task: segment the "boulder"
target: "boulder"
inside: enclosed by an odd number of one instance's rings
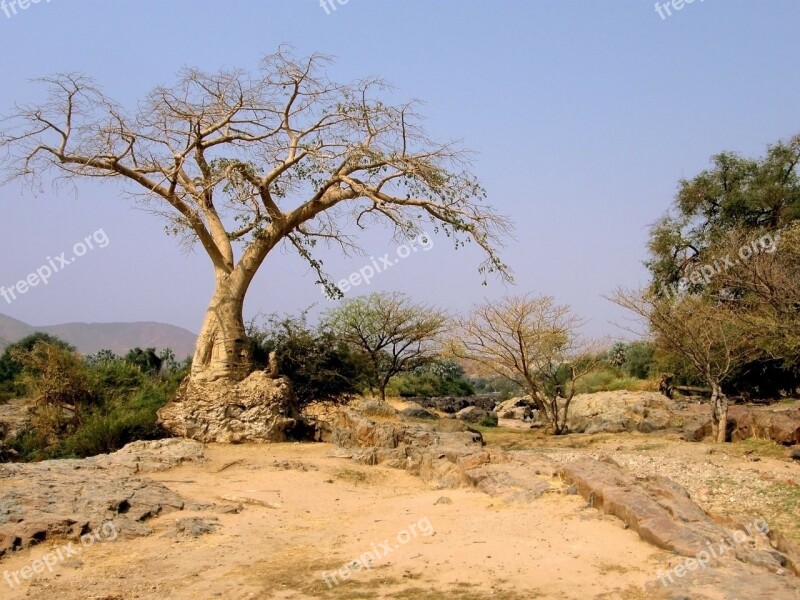
[[[766,438],[785,445],[800,444],[800,407],[795,406],[786,408],[780,406],[775,407],[730,406],[729,415],[732,424],[731,441],[739,441],[750,438]]]
[[[507,465],[500,466],[488,465],[467,471],[466,476],[468,483],[489,496],[501,499],[508,503],[531,503],[543,494],[551,489],[551,485],[546,481],[527,472],[514,472],[513,468]]]
[[[395,417],[399,414],[397,410],[386,402],[379,400],[367,400],[354,408],[359,412],[365,416],[370,417],[383,417],[388,418]]]
[[[577,433],[587,433],[637,431],[646,433],[669,428],[672,421],[674,402],[655,392],[640,392],[616,391],[576,395],[570,403],[567,425],[570,431]]]
[[[658,547],[688,557],[694,556],[709,543],[731,539],[726,530],[714,522],[696,505],[691,501],[687,492],[677,484],[663,477],[651,478],[640,481],[614,463],[585,458],[565,465],[561,472],[565,480],[576,487],[593,508],[618,517],[644,540]]]
[[[463,409],[456,413],[456,418],[465,421],[469,423],[478,424],[489,426],[497,426],[498,418],[495,413],[486,411],[475,406],[471,406]]]
[[[342,409],[332,431],[331,442],[346,450],[342,455],[364,464],[385,464],[391,467],[404,469],[441,488],[452,488],[466,484],[465,471],[489,463],[490,454],[482,449],[484,444],[481,434],[473,430],[459,431],[439,431],[424,424],[416,424],[373,421],[350,409]],[[450,420],[441,419],[436,425]]]
[[[439,419],[434,425],[434,430],[447,433],[461,432],[465,432],[469,431],[474,433],[478,433],[477,431],[468,427],[464,422],[452,417]]]
[[[440,419],[437,415],[422,407],[415,403],[412,403],[407,407],[399,412],[404,417],[413,419],[434,420]]]
[[[182,383],[174,400],[158,411],[159,424],[175,436],[188,438],[207,443],[282,442],[290,438],[290,432],[298,426],[301,419],[294,409],[290,384],[287,378],[273,378],[265,371],[255,371],[243,380],[235,383],[225,379],[209,381],[192,381],[188,378]]]
[[[494,412],[502,419],[532,420],[536,412],[535,405],[529,396],[518,398],[513,398],[500,403],[496,408]]]

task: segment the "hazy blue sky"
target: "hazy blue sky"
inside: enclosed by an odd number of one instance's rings
[[[428,130],[440,139],[459,138],[476,153],[474,167],[496,207],[516,221],[517,233],[503,254],[517,276],[518,290],[551,293],[591,320],[591,333],[614,333],[619,312],[601,296],[619,284],[634,286],[647,281],[642,264],[649,225],[669,207],[679,180],[707,168],[709,156],[725,149],[760,156],[767,144],[800,132],[800,1],[697,0],[662,20],[650,0],[567,1],[501,0],[351,0],[327,15],[316,0],[161,0],[44,0],[9,18],[0,11],[0,112],[39,95],[29,79],[60,71],[81,71],[94,77],[109,95],[131,108],[154,84],[168,84],[180,66],[255,68],[261,56],[288,42],[301,54],[319,51],[338,57],[331,76],[345,81],[376,74],[397,85],[396,97],[424,99]],[[101,227],[111,240],[9,305],[0,297],[0,312],[31,323],[156,320],[198,330],[212,287],[212,273],[205,254],[182,255],[157,219],[127,204],[114,185],[81,182],[77,195],[66,193],[35,196],[15,186],[0,187],[0,285],[9,286]],[[477,255],[453,250],[445,239],[435,239],[431,251],[414,254],[357,291],[404,290],[424,300],[457,310],[508,291],[499,282],[482,288]],[[295,310],[324,300],[310,272],[292,255],[270,255],[248,296],[247,313]],[[325,255],[330,272],[338,280],[366,263],[364,258],[343,259]],[[394,249],[380,230],[364,238],[365,250],[377,256]]]

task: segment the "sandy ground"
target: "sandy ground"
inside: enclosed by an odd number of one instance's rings
[[[406,472],[382,467],[364,467],[334,456],[336,449],[328,445],[208,446],[209,462],[152,475],[193,502],[231,504],[230,498],[256,500],[237,514],[221,514],[211,511],[170,513],[149,521],[156,533],[148,537],[99,542],[11,591],[0,581],[0,598],[125,600],[134,598],[173,599],[317,598],[500,599],[554,598],[565,600],[646,598],[641,587],[654,579],[670,556],[646,544],[614,518],[602,516],[578,497],[553,492],[528,505],[506,505],[474,490],[434,490]],[[217,531],[196,537],[176,535],[176,520],[193,516],[220,523]],[[370,550],[376,557],[369,569],[362,569],[335,583],[331,573]],[[3,560],[2,569],[12,571],[25,567],[48,551],[45,544]]]

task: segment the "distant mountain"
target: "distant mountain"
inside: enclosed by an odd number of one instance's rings
[[[45,332],[56,336],[76,347],[82,354],[92,354],[102,349],[109,349],[118,354],[125,354],[131,349],[137,347],[143,348],[154,347],[158,349],[171,348],[179,360],[193,354],[197,336],[186,329],[166,324],[151,322],[119,323],[72,323],[48,326],[33,326],[4,315],[0,314],[0,350],[13,343],[37,331]]]

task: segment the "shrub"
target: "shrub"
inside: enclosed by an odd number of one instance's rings
[[[624,371],[631,377],[642,379],[646,379],[654,375],[653,369],[655,349],[652,343],[641,341],[629,343],[625,350]]]
[[[260,327],[251,322],[248,331],[254,363],[261,368],[267,367],[270,353],[275,352],[280,374],[289,378],[292,383],[295,399],[299,408],[315,402],[328,402],[341,403],[347,401],[361,390],[365,378],[366,364],[363,355],[350,348],[330,331],[312,329],[308,326],[306,311],[298,317],[287,316],[280,318],[274,315],[268,318],[266,324]]]
[[[57,337],[41,332],[36,332],[7,347],[0,357],[0,392],[7,397],[15,397],[24,393],[25,389],[24,385],[17,381],[23,370],[23,364],[14,355],[19,352],[31,351],[37,343],[41,342],[57,348],[72,351],[76,349]]]
[[[475,387],[464,377],[464,370],[456,363],[449,360],[440,359],[416,369],[411,373],[398,375],[387,387],[387,392],[391,395],[397,395],[403,397],[410,397],[421,396],[428,397],[451,396],[471,396],[475,394]]]
[[[80,458],[114,451],[133,441],[162,438],[167,434],[157,424],[157,410],[166,404],[175,393],[180,382],[187,373],[187,368],[157,375],[143,371],[140,366],[108,354],[84,359],[67,350],[37,345],[30,351],[19,356],[24,366],[22,377],[40,400],[36,405],[29,426],[6,443],[26,460],[38,460],[50,458]],[[68,398],[74,403],[68,406],[80,408],[71,412],[65,403]]]
[[[42,438],[48,440],[58,437],[70,431],[81,424],[86,408],[96,402],[97,397],[92,388],[88,369],[84,361],[72,351],[61,346],[42,341],[36,341],[31,349],[17,348],[11,352],[11,359],[22,365],[22,373],[18,378],[35,401],[31,422]]]
[[[74,434],[65,439],[55,451],[59,456],[84,457],[116,451],[132,441],[157,439],[165,437],[167,433],[157,425],[157,410],[164,406],[174,394],[177,388],[177,381],[161,381],[146,383],[128,397],[98,408]]]

